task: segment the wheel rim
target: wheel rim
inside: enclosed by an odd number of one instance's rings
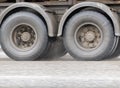
[[[75,41],[79,48],[85,50],[92,50],[98,48],[102,42],[102,39],[103,37],[101,29],[95,24],[93,23],[85,23],[81,25],[80,25],[75,32]]]
[[[11,34],[11,40],[13,45],[18,49],[24,51],[24,50],[28,50],[32,49],[36,42],[37,38],[37,34],[34,28],[28,24],[20,24],[16,26],[13,30]]]

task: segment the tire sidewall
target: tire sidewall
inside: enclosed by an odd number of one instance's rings
[[[13,59],[20,60],[31,60],[40,56],[43,52],[47,45],[47,34],[46,27],[42,20],[40,18],[33,14],[28,12],[20,12],[12,15],[8,18],[6,20],[3,24],[1,28],[1,44],[3,49],[7,54],[9,56],[13,58]],[[37,35],[37,40],[35,41],[37,41],[33,48],[30,50],[26,51],[22,51],[16,48],[12,42],[11,43],[10,35],[13,30],[13,28],[17,25],[22,23],[26,23],[32,26],[32,28],[33,26],[35,30]]]
[[[101,14],[96,12],[90,11],[84,11],[86,12],[82,12],[77,14],[70,19],[67,23],[65,27],[64,42],[65,46],[71,55],[75,57],[79,60],[79,59],[86,60],[96,60],[104,57],[108,54],[111,49],[111,47],[113,44],[113,32],[112,27],[109,21]],[[88,51],[80,49],[77,45],[74,38],[75,32],[78,27],[83,24],[87,22],[90,22],[96,24],[101,29],[103,38],[101,45],[96,49]]]

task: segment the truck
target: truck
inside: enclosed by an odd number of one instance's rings
[[[120,18],[119,20],[120,14],[120,0],[0,0],[0,43],[3,50],[9,57],[15,60],[21,61],[36,60],[44,58],[44,59],[51,58],[56,58],[61,57],[68,53],[74,58],[77,60],[88,60],[86,61],[100,60],[112,58],[119,56],[120,52]]]

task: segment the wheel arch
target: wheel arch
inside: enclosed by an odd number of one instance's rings
[[[96,10],[97,11],[98,10],[108,18],[112,24],[113,28],[115,32],[116,37],[117,36],[120,36],[120,30],[119,19],[117,13],[111,11],[111,9],[106,5],[101,3],[95,2],[81,2],[83,3],[79,3],[73,6],[65,13],[61,19],[59,26],[58,35],[58,36],[62,36],[64,29],[65,26],[68,20],[75,14],[85,9],[86,8],[92,8]]]
[[[31,3],[21,2],[22,3],[17,3],[12,5],[7,8],[1,13],[0,17],[1,21],[0,19],[0,25],[2,25],[2,24],[5,20],[6,18],[10,16],[10,15],[20,11],[26,11],[34,13],[40,17],[42,19],[46,26],[47,27],[48,35],[52,37],[57,35],[57,29],[56,31],[57,27],[57,23],[54,14],[53,16],[53,12],[45,8],[44,6]]]

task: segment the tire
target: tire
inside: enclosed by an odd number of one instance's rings
[[[107,58],[111,52],[114,46],[114,35],[112,26],[108,19],[103,15],[100,13],[93,11],[84,11],[80,12],[71,17],[71,18],[66,24],[64,30],[64,35],[63,33],[64,39],[64,44],[68,52],[74,57],[78,60],[90,60],[88,61],[95,60],[101,60]]]
[[[43,54],[42,58],[49,59],[53,58],[51,59],[55,58],[58,58],[64,56],[67,52],[65,48],[63,43],[63,39],[60,37],[58,38],[49,38],[49,42],[45,53]]]
[[[7,18],[4,22],[1,27],[0,33],[1,43],[2,48],[4,51],[10,58],[21,61],[34,60],[40,57],[45,50],[47,46],[48,39],[47,30],[45,25],[41,19],[39,17],[32,13],[28,12],[22,12],[22,11],[13,14]]]
[[[119,56],[120,54],[120,38],[119,37],[117,38],[118,40],[115,51],[114,51],[110,57],[110,58],[114,58]]]

